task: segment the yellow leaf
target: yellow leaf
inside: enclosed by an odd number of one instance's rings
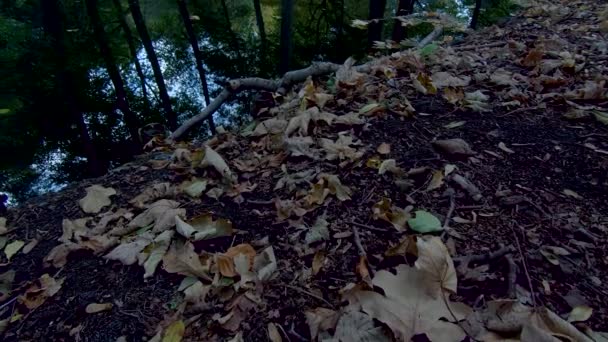
[[[162,340],[162,342],[179,342],[182,340],[184,332],[185,332],[185,325],[183,321],[182,320],[178,320],[169,325],[165,331]]]
[[[592,308],[586,305],[581,305],[573,308],[568,317],[568,322],[580,322],[588,320],[591,316],[593,312]]]

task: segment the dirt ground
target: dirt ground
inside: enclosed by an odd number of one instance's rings
[[[207,212],[230,220],[238,232],[233,236],[195,242],[195,250],[216,253],[241,243],[251,243],[267,238],[277,257],[277,276],[263,286],[262,303],[249,313],[238,328],[246,342],[267,340],[267,323],[279,324],[282,337],[294,341],[311,339],[304,312],[320,307],[338,309],[342,304],[340,288],[360,280],[356,270],[359,256],[351,227],[356,226],[372,270],[389,269],[405,258],[385,257],[385,251],[413,232],[395,230],[390,223],[373,219],[371,207],[385,197],[400,207],[412,206],[432,213],[443,222],[453,203],[446,243],[457,265],[468,255],[482,255],[510,247],[512,259],[501,257],[480,263],[484,277],[460,277],[456,299],[473,306],[484,300],[515,297],[547,307],[565,318],[574,307],[585,303],[594,310],[586,324],[596,331],[608,331],[608,244],[608,126],[590,115],[564,118],[574,109],[585,111],[606,108],[605,87],[608,43],[602,29],[601,4],[587,0],[546,3],[522,12],[502,26],[481,30],[450,46],[450,55],[465,56],[471,52],[482,57],[481,65],[446,67],[435,61],[426,71],[447,70],[457,75],[473,75],[484,69],[490,73],[500,68],[527,78],[516,85],[522,95],[508,94],[512,86],[477,80],[463,87],[464,92],[483,91],[488,97],[488,111],[476,111],[467,106],[451,104],[442,94],[422,94],[411,86],[409,64],[396,61],[387,64],[397,72],[390,80],[385,74],[369,75],[367,89],[348,98],[348,103],[329,102],[326,110],[338,115],[357,111],[371,101],[386,101],[388,109],[369,117],[367,124],[343,128],[360,140],[361,158],[342,166],[338,162],[290,156],[283,161],[290,172],[313,169],[336,175],[353,192],[349,201],[331,198],[302,217],[309,226],[323,213],[330,224],[330,238],[321,246],[328,254],[323,268],[317,275],[309,275],[314,253],[298,249],[293,237],[299,231],[287,220],[279,222],[273,199],[295,198],[287,189],[273,190],[282,173],[279,167],[241,172],[240,177],[258,185],[253,192],[242,192],[244,201],[237,203],[230,197],[191,199],[183,193],[175,196],[190,217]],[[116,189],[111,208],[123,208],[147,186],[166,181],[176,184],[187,177],[183,173],[169,169],[140,168],[150,164],[146,155],[127,168],[75,184],[58,193],[36,198],[8,212],[7,220],[11,238],[27,241],[38,237],[39,243],[28,255],[16,254],[0,271],[16,270],[12,294],[5,300],[1,318],[10,317],[20,304],[15,299],[31,282],[46,273],[65,280],[60,290],[43,304],[9,325],[4,341],[114,341],[122,336],[128,341],[143,341],[154,335],[156,327],[174,313],[182,298],[177,288],[184,277],[159,269],[153,277],[143,280],[143,267],[110,261],[87,251],[72,252],[63,268],[45,267],[43,261],[62,234],[62,219],[77,219],[84,216],[78,202],[89,185],[98,184]],[[439,189],[430,192],[431,172],[410,176],[408,186],[397,187],[388,174],[381,175],[365,162],[378,156],[376,149],[383,142],[392,147],[381,159],[393,159],[402,170],[423,168],[442,171],[446,164],[455,165],[457,172],[478,187],[483,197],[477,201],[447,178]],[[563,78],[552,87],[539,85],[543,76],[551,77],[519,61],[541,46],[545,49],[544,58],[555,57],[554,50],[581,55],[574,60],[581,69],[571,74],[563,71]],[[220,327],[212,316],[224,311],[224,301],[210,300],[196,321],[190,325],[184,338],[197,341],[226,340],[235,333]],[[258,137],[232,136],[233,144],[218,151],[231,166],[253,151],[263,151]],[[431,142],[461,137],[476,153],[462,159],[438,152]],[[405,94],[417,112],[407,118],[392,113],[391,91]],[[601,82],[601,96],[564,95],[584,87],[587,81]],[[547,246],[558,246],[568,251],[554,265],[540,251]],[[112,310],[89,314],[84,311],[89,303],[114,302]],[[340,129],[322,126],[314,134],[335,138]],[[510,259],[516,263],[515,282],[510,284]],[[502,104],[515,98],[521,99],[515,107]],[[320,78],[317,83],[323,85],[327,78]]]

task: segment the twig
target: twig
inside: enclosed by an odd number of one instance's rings
[[[383,232],[390,232],[389,230],[381,228],[374,227],[369,225],[367,225],[353,221],[350,221],[351,224],[361,228],[363,228],[374,231]]]
[[[536,302],[534,290],[532,286],[532,282],[527,268],[527,264],[520,244],[519,239],[514,228],[512,223],[510,227],[513,233],[518,250],[522,260],[522,263],[525,274],[527,278],[528,284],[530,289],[532,302],[534,308],[536,309]]]
[[[268,205],[276,203],[274,199],[270,200],[252,200],[248,199],[247,202],[251,204],[262,205]]]
[[[467,255],[459,257],[454,258],[454,261],[460,262],[461,264],[468,265],[473,262],[488,262],[495,259],[499,258],[514,251],[512,246],[508,245],[510,246],[505,246],[495,251],[483,254],[473,255]]]
[[[359,232],[357,228],[354,225],[350,228],[352,228],[353,234],[353,238],[354,242],[358,249],[359,255],[359,256],[363,256],[365,257],[367,255],[361,241]]]
[[[455,196],[453,191],[452,190],[449,194],[450,205],[444,221],[443,228],[447,230],[449,227],[449,223],[455,209]]]
[[[295,324],[292,322],[289,332],[292,336],[296,337],[299,341],[305,342],[308,341],[307,339],[295,331]]]
[[[518,269],[517,265],[513,259],[511,255],[505,255],[505,259],[507,260],[509,266],[508,281],[508,289],[507,293],[509,298],[516,298],[516,289],[517,269]]]
[[[17,296],[13,298],[6,302],[1,305],[0,306],[0,310],[1,310],[15,301],[20,297]]]
[[[323,302],[331,307],[333,307],[335,306],[325,299],[317,295],[302,288],[297,287],[292,285],[286,284],[284,286],[300,292],[306,294]]]
[[[497,42],[485,44],[477,45],[471,45],[457,46],[453,47],[454,50],[459,51],[474,50],[486,48],[498,47],[508,44],[505,42],[500,41],[502,42]]]
[[[505,117],[516,113],[523,112],[529,110],[535,110],[539,108],[539,106],[533,106],[531,107],[526,107],[518,108],[501,115],[497,115],[493,117],[497,117],[500,118]]]

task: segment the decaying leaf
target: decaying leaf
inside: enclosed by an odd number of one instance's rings
[[[175,217],[177,216],[184,217],[186,212],[184,208],[179,208],[180,204],[178,202],[170,200],[162,199],[149,205],[148,209],[142,213],[138,215],[128,224],[127,229],[121,228],[114,229],[108,234],[113,235],[124,235],[140,228],[154,224],[152,230],[158,233],[174,226],[175,224]]]
[[[79,204],[82,209],[85,213],[98,213],[102,208],[111,204],[110,197],[116,194],[116,191],[112,188],[106,188],[100,185],[93,185],[85,189],[87,195],[79,200]]]
[[[232,235],[232,224],[230,220],[222,219],[221,218],[214,221],[211,214],[204,214],[196,217],[185,223],[179,216],[175,216],[176,225],[176,229],[178,233],[187,238],[197,241],[219,237]]]
[[[141,193],[132,199],[130,202],[132,204],[137,208],[144,208],[146,202],[158,200],[158,199],[175,195],[175,189],[167,182],[153,184],[153,185],[148,187]]]
[[[328,240],[330,235],[328,225],[329,227],[329,223],[322,217],[318,217],[313,225],[306,233],[305,240],[307,244],[311,244],[319,241]]]
[[[86,313],[91,314],[100,312],[110,310],[112,309],[113,305],[112,303],[91,303],[86,306],[85,311]]]
[[[339,313],[333,310],[321,307],[312,310],[306,311],[305,314],[307,323],[309,327],[311,337],[314,341],[320,332],[324,332],[335,328],[338,321],[340,317]]]
[[[209,275],[209,266],[203,265],[199,256],[195,251],[191,242],[182,242],[175,240],[163,258],[163,268],[169,273],[178,273],[183,275],[201,278],[211,281],[212,280]]]
[[[433,142],[433,146],[440,151],[445,153],[449,155],[458,156],[468,156],[476,154],[471,148],[467,142],[462,139],[458,138],[453,138],[455,139],[437,140]]]
[[[273,190],[278,190],[286,187],[289,192],[294,191],[298,185],[310,183],[317,171],[313,169],[308,169],[292,174],[288,173],[285,165],[282,165],[281,168],[284,174],[277,182]]]
[[[201,162],[201,166],[204,167],[210,166],[214,168],[220,175],[229,182],[233,182],[236,181],[235,175],[233,174],[228,165],[222,157],[214,150],[210,146],[205,146],[205,151],[203,160]]]
[[[373,318],[364,313],[356,311],[348,311],[339,318],[333,338],[338,341],[365,342],[386,342],[393,341],[385,333],[383,328],[374,324]]]
[[[413,230],[419,233],[428,233],[435,232],[443,230],[441,223],[437,217],[426,211],[422,210],[417,210],[414,217],[407,220],[408,226]]]
[[[217,256],[217,261],[218,269],[223,276],[228,277],[234,277],[238,274],[235,265],[235,259],[241,255],[246,256],[245,264],[245,268],[249,271],[253,265],[256,254],[256,252],[251,245],[247,244],[242,244],[235,246],[231,247],[223,254]]]
[[[313,185],[306,198],[309,205],[316,204],[323,204],[327,196],[331,194],[336,196],[341,201],[351,200],[350,196],[352,193],[349,187],[344,186],[336,175],[326,174],[322,174],[318,176],[319,181]]]
[[[393,205],[392,204],[391,200],[387,198],[383,198],[382,200],[377,203],[372,207],[372,211],[374,219],[381,219],[390,223],[399,231],[405,230],[407,220],[411,217],[410,212],[408,208],[404,209],[398,207]]]
[[[44,303],[47,299],[55,295],[61,288],[65,279],[66,278],[62,278],[58,280],[54,278],[47,274],[43,274],[35,283],[26,290],[23,296],[19,297],[19,301],[25,305],[28,309],[32,310],[38,307]]]
[[[24,241],[20,240],[16,240],[7,244],[4,249],[4,254],[5,254],[8,261],[10,261],[13,256],[18,253],[21,248],[25,245]]]

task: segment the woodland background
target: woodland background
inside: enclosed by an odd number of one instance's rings
[[[142,150],[138,130],[148,123],[164,123],[170,131],[197,113],[222,89],[222,85],[231,78],[253,76],[274,78],[289,70],[307,66],[314,61],[329,61],[341,63],[351,55],[362,61],[371,54],[388,54],[397,49],[405,49],[432,30],[432,25],[423,23],[406,29],[392,17],[427,11],[446,13],[474,28],[493,24],[508,16],[517,6],[508,0],[167,0],[4,0],[0,9],[0,192],[8,193],[12,205],[38,194],[60,189],[68,183],[87,177],[102,175],[108,170],[130,160]],[[214,123],[228,129],[243,126],[251,121],[256,94],[252,92],[240,94],[213,116]],[[191,138],[204,139],[214,130],[210,121],[191,134]],[[363,29],[351,25],[355,19],[381,19]],[[374,49],[374,41],[399,41],[391,49]]]

